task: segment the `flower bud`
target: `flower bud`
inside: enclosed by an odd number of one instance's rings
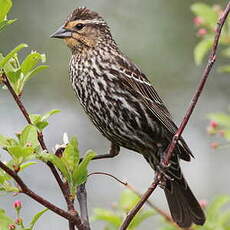
[[[22,218],[17,218],[15,221],[16,226],[17,225],[21,225],[23,221]]]
[[[200,28],[197,33],[197,36],[202,37],[206,35],[208,33],[206,29],[204,28]]]
[[[215,129],[216,128],[217,128],[219,124],[217,122],[213,120],[210,121],[210,126]]]
[[[13,205],[16,210],[20,210],[22,206],[22,204],[20,200],[16,200],[13,204]]]
[[[198,16],[193,18],[193,22],[195,26],[201,26],[199,25],[203,24],[203,19],[200,17]]]

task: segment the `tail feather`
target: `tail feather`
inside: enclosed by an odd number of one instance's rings
[[[186,228],[190,227],[193,223],[199,225],[203,225],[205,221],[205,217],[204,213],[195,197],[190,189],[187,184],[184,187],[185,183],[179,183],[185,180],[179,181],[175,180],[173,181],[167,181],[165,190],[164,190],[172,217],[175,222],[182,228]]]

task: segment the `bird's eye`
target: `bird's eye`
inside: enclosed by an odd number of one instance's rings
[[[78,30],[81,30],[85,25],[81,23],[79,23],[74,27]]]

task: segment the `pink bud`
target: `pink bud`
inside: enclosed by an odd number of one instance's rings
[[[219,124],[217,122],[213,120],[210,121],[210,126],[215,129],[216,128],[217,128]]]
[[[202,37],[207,34],[207,30],[204,28],[200,28],[197,33],[197,36]]]
[[[15,224],[20,225],[22,224],[22,218],[18,218],[15,220]]]
[[[202,208],[205,208],[208,204],[209,203],[205,200],[200,200],[199,203]]]
[[[8,227],[9,230],[13,230],[17,228],[16,227],[14,224],[9,224]]]
[[[20,210],[22,206],[22,202],[20,200],[16,200],[13,204],[14,208],[18,210]]]
[[[200,17],[198,16],[193,18],[193,22],[195,26],[201,26],[199,25],[203,24],[203,19]]]
[[[216,142],[212,142],[214,143],[210,143],[212,144],[210,145],[212,149],[217,149],[220,145],[220,144]]]

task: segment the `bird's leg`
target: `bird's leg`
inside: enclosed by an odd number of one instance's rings
[[[111,143],[110,149],[108,154],[103,154],[97,155],[92,159],[94,160],[108,158],[112,158],[118,155],[120,151],[120,147],[119,145],[112,142]]]

